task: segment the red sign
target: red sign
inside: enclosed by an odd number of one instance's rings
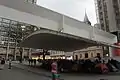
[[[113,51],[113,55],[116,56],[120,56],[120,49],[116,48],[114,48]],[[120,45],[119,41],[118,43],[113,44],[119,46],[120,46]]]

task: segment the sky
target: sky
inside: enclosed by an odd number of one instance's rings
[[[74,18],[78,20],[83,21],[84,19],[85,13],[85,9],[86,11],[86,12],[90,21],[91,21],[91,22],[93,26],[96,22],[97,24],[96,18],[95,7],[94,0],[38,0],[37,3],[39,5],[50,9],[66,15]]]

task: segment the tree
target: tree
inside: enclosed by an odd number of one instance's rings
[[[15,49],[18,47],[20,47],[19,51],[20,53],[20,61],[22,61],[22,56],[23,50],[22,46],[18,45],[24,40],[25,37],[34,32],[38,30],[39,30],[38,27],[31,25],[24,24],[17,22],[18,23],[14,26],[11,25],[9,29],[8,30],[7,36],[9,37],[8,43],[9,45],[10,39],[13,39],[15,43],[15,47],[14,45]],[[27,26],[26,27],[26,25],[27,25]],[[15,51],[14,52],[15,54]]]

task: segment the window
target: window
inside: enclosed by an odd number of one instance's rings
[[[18,22],[14,21],[11,21],[12,26],[13,25],[17,25]]]
[[[9,27],[9,24],[8,23],[4,23],[3,21],[2,26],[7,27]]]
[[[75,59],[78,60],[78,55],[75,55]]]
[[[10,23],[10,20],[8,19],[3,19],[2,22],[9,23]]]
[[[88,58],[88,53],[85,53],[85,58]]]

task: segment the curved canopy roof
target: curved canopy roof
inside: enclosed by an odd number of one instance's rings
[[[90,46],[95,46],[95,44],[96,42],[89,40],[78,37],[63,33],[59,33],[55,31],[47,30],[41,30],[36,32],[35,32],[27,37],[22,43],[22,46],[27,47],[41,49],[39,48],[50,50],[56,50],[67,51],[71,51],[78,50],[84,48],[86,48]]]

